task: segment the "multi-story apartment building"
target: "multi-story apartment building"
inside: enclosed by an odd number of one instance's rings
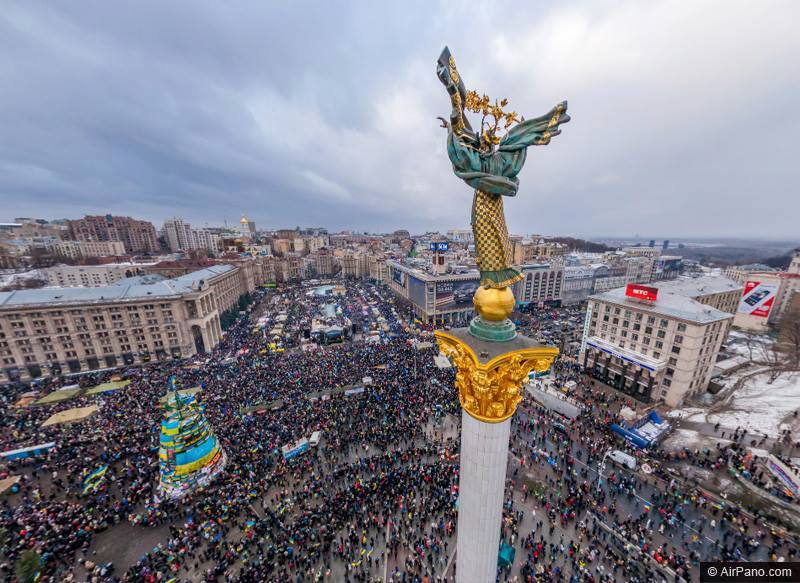
[[[683,257],[671,255],[662,255],[653,259],[651,281],[658,281],[674,279],[678,277],[683,270]]]
[[[194,228],[187,222],[180,218],[175,217],[165,221],[163,227],[164,236],[169,249],[174,252],[201,249],[208,250],[214,252],[219,250],[221,241],[218,235],[206,229],[200,228]]]
[[[166,278],[176,278],[201,269],[223,264],[232,265],[238,268],[238,274],[241,281],[241,293],[252,293],[260,284],[268,282],[275,282],[275,271],[272,257],[266,256],[243,256],[239,254],[230,254],[214,260],[208,259],[192,260],[164,261],[142,267],[145,273],[159,275]]]
[[[91,266],[58,265],[41,270],[46,278],[48,285],[60,287],[98,287],[111,285],[127,278],[142,274],[148,265],[128,263],[117,263]]]
[[[126,253],[133,254],[139,254],[156,252],[159,248],[158,237],[154,226],[149,222],[126,217],[107,215],[103,216],[86,216],[82,219],[68,221],[70,238],[76,241],[117,241],[123,243]]]
[[[276,255],[283,256],[293,252],[293,240],[282,238],[273,239],[271,244],[273,251]]]
[[[522,304],[532,303],[541,305],[548,304],[560,304],[563,296],[564,282],[564,265],[555,263],[544,263],[524,265],[518,268],[524,278],[520,281],[515,283],[512,288],[516,301]]]
[[[794,274],[800,274],[800,249],[796,249],[793,253],[792,258],[789,265],[787,269],[787,273]]]
[[[770,273],[779,273],[779,270],[766,265],[767,264],[753,263],[755,264],[750,264],[726,267],[723,272],[726,277],[743,284],[748,278],[750,274],[759,273],[759,274]]]
[[[452,229],[447,231],[447,238],[451,241],[462,243],[467,245],[474,242],[474,238],[472,229]]]
[[[742,300],[734,322],[736,327],[758,332],[768,332],[770,326],[778,321],[785,312],[794,293],[800,291],[800,274],[781,271],[768,271],[764,272],[748,271],[744,280],[745,291],[754,290],[752,294]]]
[[[214,347],[221,337],[220,314],[234,307],[242,293],[238,268],[228,265],[216,265],[173,279],[147,283],[139,278],[109,286],[93,288],[47,288],[0,293],[0,383],[13,382],[167,359],[187,357]]]
[[[654,259],[651,257],[643,255],[633,255],[635,256],[625,257],[624,264],[626,271],[626,283],[649,283],[652,278]]]
[[[369,261],[369,254],[356,251],[345,251],[339,259],[341,267],[341,274],[343,278],[354,279],[368,279],[370,276]]]
[[[659,289],[667,293],[672,293],[691,298],[701,303],[731,314],[735,314],[742,294],[743,286],[739,283],[722,275],[708,275],[695,278],[688,277],[652,284]]]
[[[415,317],[426,323],[435,322],[443,324],[466,325],[474,315],[472,298],[479,284],[479,272],[475,270],[466,271],[462,273],[434,274],[393,260],[388,260],[386,282],[394,293],[409,304]]]
[[[72,259],[98,257],[121,256],[126,254],[125,248],[123,243],[119,241],[71,241],[67,240],[56,243],[54,249],[56,254],[62,257]]]
[[[595,266],[582,266],[566,266],[564,269],[564,278],[562,298],[562,305],[568,306],[578,304],[586,300],[593,293],[596,268]]]
[[[626,255],[630,256],[643,257],[655,258],[661,255],[661,249],[653,246],[631,246],[622,248],[622,252]]]
[[[600,293],[613,289],[623,287],[628,283],[627,278],[627,270],[625,266],[611,267],[604,265],[599,265],[595,272],[594,293]]]
[[[527,239],[517,236],[510,237],[512,257],[512,263],[516,265],[529,264],[535,263],[544,260],[552,260],[558,257],[564,256],[568,251],[568,247],[563,244],[555,242],[549,242],[543,239],[536,237],[532,240]]]
[[[306,269],[302,258],[295,255],[288,255],[281,257],[275,257],[269,258],[272,266],[272,270],[274,274],[274,281],[281,283],[301,281],[306,278]]]
[[[328,248],[322,248],[311,254],[314,270],[317,276],[324,277],[329,277],[333,275],[337,272],[337,264],[333,254]]]
[[[585,324],[579,359],[588,374],[642,401],[662,401],[673,407],[679,407],[687,397],[704,390],[708,385],[716,358],[733,318],[732,314],[721,311],[690,298],[673,293],[658,291],[655,301],[640,300],[629,296],[625,287],[589,297]]]

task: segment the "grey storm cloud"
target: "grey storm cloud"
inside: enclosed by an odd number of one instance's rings
[[[175,214],[198,224],[237,221],[241,212],[267,227],[314,225],[372,231],[405,228],[416,231],[467,226],[472,192],[452,175],[436,116],[449,112],[449,99],[435,76],[434,62],[445,43],[451,47],[469,89],[509,99],[511,107],[527,117],[543,114],[559,100],[568,99],[573,120],[547,148],[533,148],[522,173],[520,193],[506,207],[511,231],[588,235],[645,233],[675,236],[754,236],[797,237],[800,202],[796,141],[800,128],[800,37],[792,27],[800,18],[800,4],[793,2],[401,2],[85,2],[75,3],[6,3],[0,15],[0,198],[6,219],[16,216],[68,217],[109,212],[160,221]]]

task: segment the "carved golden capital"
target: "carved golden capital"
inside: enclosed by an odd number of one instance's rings
[[[483,422],[496,423],[504,421],[513,415],[521,399],[520,388],[526,382],[531,371],[544,372],[550,368],[559,351],[554,347],[542,346],[516,350],[502,354],[482,364],[471,348],[461,340],[445,332],[435,331],[440,351],[449,358],[457,370],[455,383],[459,393],[459,400],[463,409],[472,417]]]

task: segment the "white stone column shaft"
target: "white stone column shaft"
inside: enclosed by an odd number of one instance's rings
[[[462,409],[462,421],[459,486],[459,508],[457,538],[456,577],[457,583],[493,583],[496,577],[509,442],[511,419],[498,423],[487,423],[476,420]]]

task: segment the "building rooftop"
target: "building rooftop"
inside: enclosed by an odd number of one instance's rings
[[[439,275],[428,272],[416,267],[409,266],[394,260],[388,260],[387,265],[412,275],[421,280],[426,281],[443,281],[472,280],[478,278],[480,274],[478,270],[473,269],[469,269],[461,273],[444,273]]]
[[[763,271],[767,272],[772,271],[779,271],[778,269],[767,265],[762,263],[752,263],[738,266],[735,266],[735,269],[746,271]]]
[[[605,301],[627,308],[684,320],[698,324],[705,324],[733,318],[732,314],[712,308],[688,297],[672,293],[660,293],[655,302],[647,302],[625,296],[626,288],[622,287],[591,296],[590,299]]]
[[[24,307],[38,305],[52,305],[98,303],[116,301],[178,297],[183,294],[193,291],[200,282],[211,279],[236,268],[229,265],[216,265],[176,278],[147,283],[139,278],[130,278],[109,286],[95,287],[54,287],[6,292],[0,292],[0,308]]]
[[[651,284],[662,292],[671,293],[691,298],[706,295],[734,291],[740,291],[744,288],[741,284],[722,275],[708,275],[696,278],[686,277],[682,277],[674,280],[659,282]]]

